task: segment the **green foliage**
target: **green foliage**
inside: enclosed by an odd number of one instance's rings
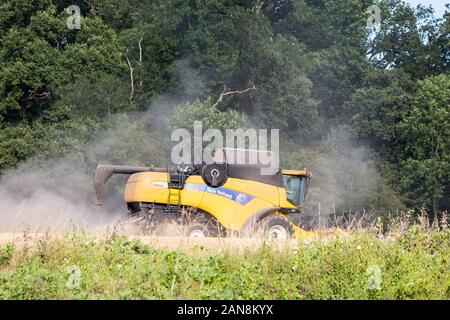
[[[129,103],[129,89],[127,84],[122,79],[109,75],[103,75],[94,80],[90,80],[85,77],[77,79],[75,82],[67,86],[59,104],[70,106],[71,111],[81,117],[88,115],[100,121],[113,114],[134,110],[137,107]]]
[[[12,244],[7,244],[7,245],[2,247],[0,251],[0,267],[1,267],[8,264],[10,261],[13,255],[15,250],[15,246]]]
[[[15,263],[10,263],[9,257],[0,267],[0,299],[226,299],[438,299],[449,300],[450,276],[448,270],[450,235],[448,231],[426,233],[417,228],[412,228],[394,241],[381,240],[369,234],[354,235],[348,239],[335,238],[325,242],[298,242],[296,249],[276,249],[265,245],[238,254],[228,250],[215,252],[197,249],[189,253],[152,248],[139,242],[116,236],[106,241],[95,240],[81,235],[62,240],[46,240],[36,247],[18,248],[12,253]],[[68,271],[77,266],[80,272],[79,286],[68,287],[74,274]],[[10,257],[12,250],[4,246],[0,251]],[[378,274],[370,270],[380,270]]]
[[[189,6],[185,1],[175,0],[157,0],[144,3],[140,2],[130,6],[130,17],[132,21],[132,27],[124,29],[119,35],[121,42],[128,50],[127,54],[136,73],[136,98],[143,104],[149,99],[160,94],[168,92],[172,93],[180,91],[178,80],[183,75],[179,75],[176,65],[177,59],[182,59],[187,20],[187,16],[190,10]]]
[[[302,43],[306,44],[305,49],[310,51],[309,63],[311,64],[308,76],[314,84],[313,98],[319,101],[319,111],[326,120],[335,120],[340,118],[342,114],[342,106],[352,92],[360,85],[364,72],[368,65],[364,56],[363,45],[367,38],[367,33],[365,29],[367,17],[366,8],[374,3],[369,1],[349,0],[334,1],[330,0],[323,1],[294,1],[290,10],[286,10],[284,19],[277,20],[274,27],[277,32],[290,35]]]
[[[399,191],[406,197],[408,205],[415,207],[427,206],[432,211],[448,209],[448,201],[445,196],[448,192],[449,168],[448,164],[449,134],[449,85],[450,81],[448,75],[442,75],[428,78],[416,84],[403,72],[374,71],[366,81],[368,86],[358,90],[353,94],[352,100],[346,105],[354,115],[352,121],[358,135],[365,140],[377,152],[381,159],[380,166],[393,171],[388,171],[389,177],[394,182],[394,188]]]
[[[263,77],[261,86],[257,86],[255,99],[256,103],[254,114],[255,120],[263,126],[280,129],[282,134],[293,139],[299,143],[308,144],[309,140],[321,138],[324,132],[323,119],[319,117],[318,104],[312,97],[313,84],[307,75],[307,56],[301,52],[305,49],[292,38],[288,38],[278,35],[273,41],[273,47],[268,65],[253,71],[258,73],[257,77]]]
[[[362,88],[356,90],[352,95],[346,106],[348,113],[352,115],[350,122],[356,135],[386,160],[399,161],[403,155],[404,143],[401,137],[400,123],[405,116],[414,100],[414,95],[416,88],[415,82],[410,79],[410,75],[402,71],[394,71],[374,70],[367,74]]]
[[[63,13],[58,13],[55,6],[48,0],[21,0],[20,2],[8,1],[2,3],[0,21],[0,62],[0,118],[9,122],[16,122],[22,119],[33,120],[53,101],[58,97],[62,95],[66,84],[82,74],[94,79],[103,73],[116,73],[123,69],[123,63],[116,35],[101,19],[93,17],[83,17],[82,22],[82,29],[78,31],[69,30],[66,25],[67,14]]]
[[[419,6],[415,9],[401,0],[385,0],[380,3],[382,10],[383,22],[380,31],[376,33],[372,40],[368,45],[369,59],[379,68],[400,68],[412,75],[415,78],[421,79],[429,75],[448,71],[448,41],[448,30],[444,30],[439,20],[434,17],[432,9],[424,6]]]
[[[217,129],[224,131],[227,129],[244,128],[248,128],[249,124],[245,116],[234,110],[221,111],[212,105],[211,100],[209,99],[203,103],[198,100],[180,107],[180,109],[175,111],[171,121],[173,128],[186,128],[193,131],[194,125],[194,121],[201,121],[205,131],[210,128]]]
[[[87,140],[92,132],[94,124],[93,120],[89,118],[82,119],[75,117],[68,107],[60,107],[55,110],[46,110],[41,117],[31,124],[22,123],[14,125],[7,125],[0,129],[0,169],[3,170],[14,166],[21,162],[33,157],[37,160],[43,161],[50,158],[54,158],[63,156],[71,152],[75,146],[79,145]]]
[[[403,137],[407,144],[405,160],[402,162],[403,178],[400,182],[406,193],[416,201],[416,205],[430,205],[433,210],[444,209],[440,202],[450,190],[450,108],[450,75],[441,75],[439,76],[431,77],[419,82],[419,86],[414,103],[401,124]]]

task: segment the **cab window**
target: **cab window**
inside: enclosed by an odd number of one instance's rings
[[[303,176],[283,175],[284,186],[286,190],[287,196],[288,201],[292,204],[298,207],[302,206],[304,201],[307,185],[307,177]]]

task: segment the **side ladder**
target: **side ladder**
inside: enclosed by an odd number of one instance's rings
[[[184,177],[182,172],[179,174],[173,174],[172,175],[168,167],[168,189],[169,193],[168,194],[168,198],[166,212],[170,214],[179,214],[181,211],[181,190],[183,189]]]

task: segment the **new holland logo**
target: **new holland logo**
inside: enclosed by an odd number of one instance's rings
[[[248,196],[246,194],[242,193],[238,194],[236,198],[236,202],[237,202],[242,205],[247,203],[249,200],[248,201]]]
[[[184,188],[186,190],[193,190],[212,194],[227,198],[241,205],[245,205],[253,199],[254,199],[254,196],[232,190],[225,188],[211,188],[205,185],[199,184],[186,184]]]

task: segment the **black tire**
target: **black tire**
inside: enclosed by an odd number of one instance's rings
[[[186,236],[191,237],[221,237],[225,235],[225,231],[218,221],[212,217],[208,217],[202,214],[200,214],[191,221],[187,227]]]
[[[264,235],[268,240],[288,240],[294,238],[295,232],[292,226],[289,222],[282,218],[274,215],[271,215],[263,219],[262,223]]]
[[[212,163],[214,164],[210,164],[203,166],[201,174],[202,178],[206,185],[210,187],[217,188],[222,186],[226,183],[228,179],[227,166],[226,164],[220,164]]]
[[[121,232],[130,233],[134,235],[147,235],[149,232],[149,227],[148,229],[149,221],[146,216],[138,214],[131,215],[128,213],[117,220],[113,225],[113,230]]]
[[[210,237],[209,231],[206,227],[205,225],[197,223],[190,226],[189,227],[187,231],[187,235],[188,237],[197,238],[201,238]]]

